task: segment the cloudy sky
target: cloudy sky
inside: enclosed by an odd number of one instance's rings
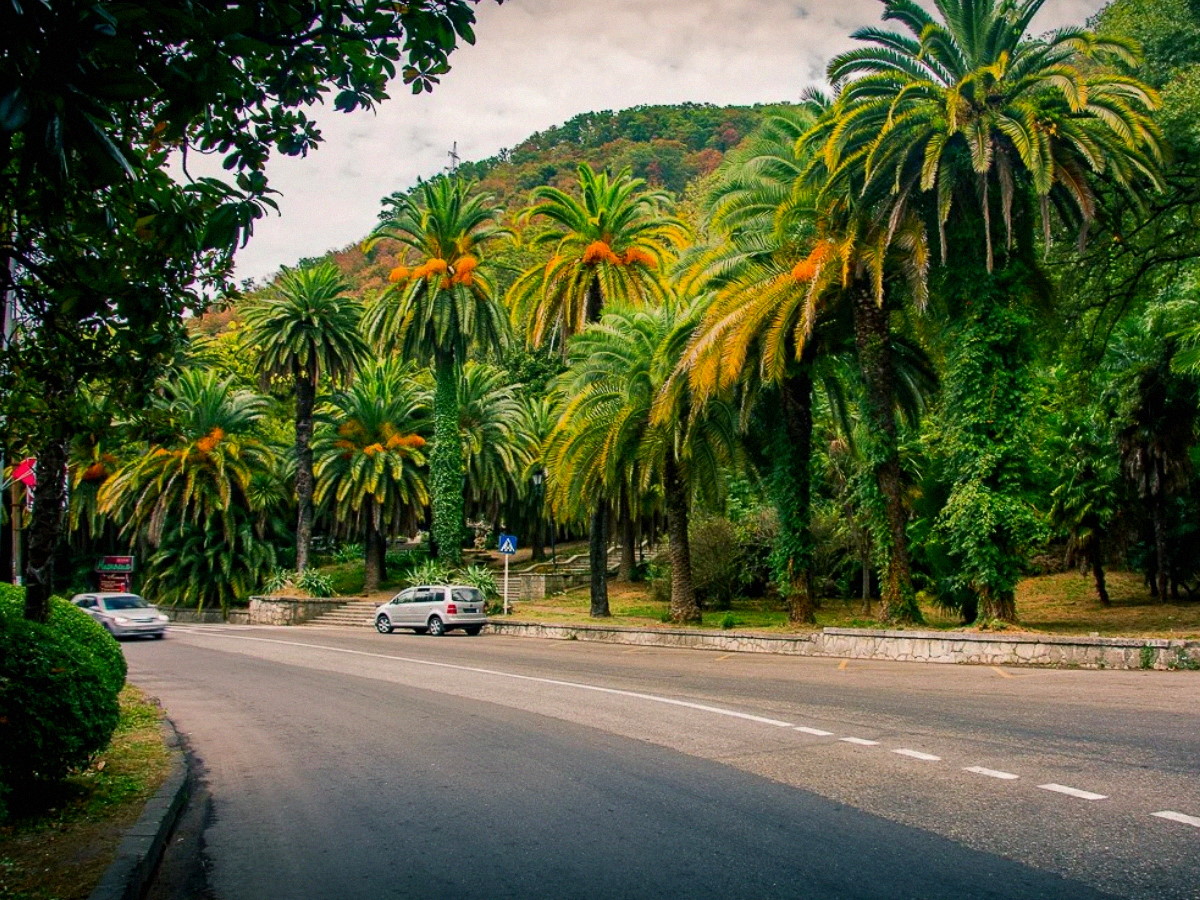
[[[376,111],[347,114],[316,111],[326,142],[306,159],[274,161],[270,173],[283,213],[259,224],[248,246],[239,253],[238,277],[263,278],[286,264],[361,240],[373,228],[382,198],[444,168],[452,145],[463,160],[481,159],[582,112],[657,103],[708,102],[721,105],[796,100],[806,86],[821,83],[826,61],[852,44],[847,36],[856,28],[879,22],[879,0],[506,0],[503,6],[484,0],[478,9],[477,44],[454,52],[451,71],[433,93],[413,97],[401,83],[394,86],[392,98]],[[1082,22],[1102,5],[1102,0],[1048,0],[1034,27],[1039,31]]]

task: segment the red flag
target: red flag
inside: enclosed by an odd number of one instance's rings
[[[14,467],[11,475],[12,481],[20,482],[28,488],[32,489],[36,487],[37,481],[35,469],[36,459],[31,457],[24,460]]]

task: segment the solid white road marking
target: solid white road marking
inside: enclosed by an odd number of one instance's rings
[[[1193,826],[1200,829],[1200,817],[1192,816],[1173,811],[1159,811],[1151,814],[1153,816]]]
[[[854,737],[839,738],[840,741],[863,746],[877,746],[880,742]]]
[[[901,755],[907,756],[915,759],[927,761],[941,761],[941,757],[920,751],[908,749],[895,749],[891,752]]]
[[[978,766],[964,768],[964,771],[1004,780],[1015,780],[1020,777],[1015,774]]]
[[[1038,785],[1040,789],[1051,791],[1086,800],[1093,801],[1107,799],[1107,795],[1104,795],[1078,789],[1054,783]]]
[[[611,688],[579,682],[573,682],[455,664],[350,649],[309,644],[304,642],[252,637],[222,632],[220,636],[226,639],[275,644],[364,657],[403,662],[412,664],[512,679],[522,681],[566,687],[676,706],[771,726],[793,728],[792,723],[727,709],[660,696]],[[191,634],[204,635],[208,632],[196,630]]]
[[[795,726],[795,730],[811,735],[824,737],[825,736],[831,736],[834,732],[803,726]]]

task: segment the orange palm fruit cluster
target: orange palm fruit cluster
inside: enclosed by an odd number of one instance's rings
[[[411,277],[412,273],[410,269],[403,265],[398,265],[389,272],[388,280],[392,283],[398,283],[402,281],[406,281]]]
[[[791,271],[792,278],[798,282],[809,282],[814,278],[833,250],[829,241],[819,241],[805,259],[800,261]]]
[[[214,427],[207,435],[196,442],[196,447],[201,453],[206,454],[210,453],[225,436],[224,430],[219,427]]]
[[[636,247],[631,247],[625,253],[623,257],[623,261],[626,266],[637,264],[647,267],[653,267],[655,263],[655,259],[650,253],[643,249]]]
[[[473,281],[473,273],[479,264],[479,260],[475,257],[470,255],[464,255],[457,260],[454,267],[454,274],[451,280],[452,284],[472,285]]]
[[[589,265],[604,261],[614,265],[621,265],[621,259],[613,251],[610,245],[606,241],[597,240],[588,245],[584,250],[583,263]]]

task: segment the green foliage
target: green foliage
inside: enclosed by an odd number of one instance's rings
[[[736,528],[729,520],[711,515],[693,519],[689,532],[693,581],[698,601],[704,609],[727,610],[744,585],[744,563]]]
[[[454,582],[468,585],[478,588],[489,599],[494,599],[500,596],[496,575],[488,567],[477,565],[472,565],[457,571],[453,577]]]
[[[408,585],[429,584],[448,584],[454,581],[454,570],[441,559],[432,559],[414,566],[404,575],[404,580]]]
[[[52,601],[52,622],[44,625],[23,619],[21,591],[6,591],[0,602],[0,819],[4,818],[7,799],[14,791],[35,791],[43,782],[57,780],[83,767],[106,746],[118,722],[117,695],[124,680],[124,661],[116,641],[80,610],[57,598]]]
[[[269,594],[285,594],[292,588],[298,589],[314,598],[325,598],[335,596],[336,592],[332,578],[316,569],[310,568],[301,571],[275,570],[264,583],[263,590]]]
[[[334,561],[341,563],[353,562],[362,558],[364,553],[364,546],[360,543],[344,543],[338,545],[333,554]],[[392,563],[390,556],[387,561],[390,566]]]

